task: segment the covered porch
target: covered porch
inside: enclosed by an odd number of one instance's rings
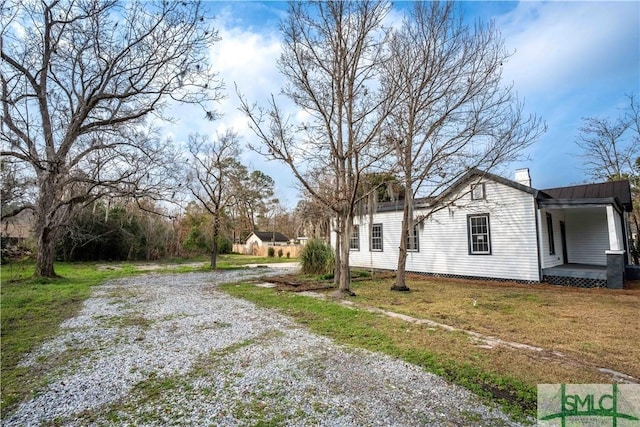
[[[553,284],[583,287],[600,287],[623,288],[626,259],[626,225],[624,208],[613,198],[593,198],[591,199],[547,199],[539,201],[539,214],[541,250],[541,280]]]
[[[583,287],[607,287],[607,266],[573,263],[566,263],[556,266],[542,269],[543,281],[553,284],[562,285],[567,285]]]

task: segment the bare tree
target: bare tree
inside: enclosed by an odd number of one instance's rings
[[[581,158],[583,159],[585,171],[595,180],[611,181],[628,179],[631,185],[632,196],[634,201],[631,215],[631,221],[636,231],[640,231],[640,106],[633,95],[627,95],[629,103],[617,118],[589,117],[583,119],[583,126],[580,128],[576,143],[582,150]],[[635,264],[639,264],[640,254],[639,244],[637,238],[631,245],[631,254]]]
[[[34,209],[37,219],[35,227],[38,243],[35,276],[56,276],[53,265],[56,242],[71,218],[78,209],[105,195],[158,198],[168,183],[169,172],[163,169],[174,156],[167,153],[167,146],[155,140],[145,119],[160,114],[170,100],[201,105],[206,110],[208,103],[219,98],[220,84],[207,64],[208,48],[218,37],[208,25],[200,2],[135,2],[71,0],[44,0],[36,2],[7,1],[3,3],[0,78],[2,94],[2,157],[12,158],[30,166],[38,193],[32,203],[15,207],[7,216],[25,209]],[[211,119],[215,114],[210,111],[204,114]]]
[[[200,205],[211,215],[213,221],[210,268],[215,269],[218,250],[218,240],[222,216],[225,210],[237,204],[238,200],[235,190],[238,182],[242,180],[246,174],[246,169],[236,160],[240,155],[238,136],[232,130],[220,135],[211,143],[206,137],[199,135],[190,135],[188,149],[191,155],[189,163],[189,189]]]
[[[576,143],[583,151],[581,155],[586,170],[594,180],[604,180],[608,181],[629,178],[633,175],[637,175],[637,162],[640,155],[640,106],[633,95],[628,95],[629,105],[620,116],[614,119],[595,117],[584,118]]]
[[[267,203],[272,200],[274,196],[274,190],[275,182],[270,176],[257,169],[246,175],[242,181],[240,186],[236,189],[243,214],[250,223],[251,227],[250,232],[258,230],[257,225],[257,218],[260,216],[265,216],[268,209]]]
[[[295,227],[295,234],[298,236],[307,237],[313,239],[320,239],[328,241],[330,232],[331,216],[331,211],[327,209],[325,205],[318,203],[317,200],[303,193],[303,197],[298,203],[294,211]]]
[[[385,64],[384,84],[389,86],[399,101],[389,117],[386,129],[389,141],[395,148],[397,167],[405,194],[396,281],[391,290],[409,291],[404,280],[408,246],[412,241],[408,237],[416,225],[442,206],[432,204],[431,211],[415,219],[413,212],[414,199],[418,193],[427,197],[436,196],[473,167],[487,171],[499,164],[515,160],[545,129],[545,125],[536,116],[524,116],[522,106],[513,95],[511,87],[503,86],[501,80],[502,65],[509,57],[499,33],[493,26],[476,25],[473,29],[464,25],[457,15],[455,2],[417,2],[404,20],[402,26],[390,38],[391,59]]]
[[[268,109],[249,104],[241,95],[242,109],[248,116],[254,130],[266,148],[263,152],[266,157],[284,162],[292,171],[306,192],[334,213],[334,230],[337,235],[335,280],[341,294],[350,294],[349,243],[357,197],[358,182],[362,173],[381,156],[385,148],[380,142],[380,132],[385,116],[385,109],[388,98],[379,84],[378,75],[384,52],[384,35],[382,21],[388,12],[389,3],[374,1],[316,1],[290,4],[288,16],[281,24],[284,42],[284,51],[279,61],[279,69],[288,81],[282,93],[310,118],[302,123],[292,123],[272,96]],[[325,192],[328,183],[332,191]]]

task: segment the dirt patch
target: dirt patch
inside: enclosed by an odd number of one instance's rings
[[[275,284],[277,290],[291,292],[305,292],[321,290],[333,289],[334,287],[333,283],[329,283],[321,281],[307,280],[302,281],[297,279],[296,276],[276,276],[268,279],[268,281]]]

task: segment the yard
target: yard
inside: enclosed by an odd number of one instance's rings
[[[502,399],[513,410],[521,409],[530,414],[535,410],[535,385],[543,383],[609,383],[623,381],[637,381],[640,377],[640,327],[638,315],[640,311],[640,286],[632,284],[630,289],[616,291],[604,289],[581,289],[541,284],[525,285],[512,283],[482,282],[412,276],[408,281],[411,293],[390,292],[393,278],[388,275],[380,275],[373,280],[356,280],[352,287],[357,296],[351,299],[348,307],[329,298],[331,290],[318,290],[313,292],[325,295],[326,299],[317,298],[279,290],[227,285],[225,289],[233,295],[242,296],[264,306],[276,307],[314,330],[340,341],[387,353],[422,366],[491,399]],[[453,332],[436,326],[397,319],[370,312],[372,307],[421,319],[428,319],[457,328]],[[470,331],[516,344],[512,346],[480,340],[464,331]],[[517,344],[525,344],[538,349],[518,348]],[[300,277],[290,277],[292,281],[301,281]]]
[[[275,289],[257,287],[252,284],[226,284],[219,288],[232,295],[242,297],[262,306],[276,308],[313,331],[330,337],[338,342],[388,354],[411,362],[466,387],[489,400],[501,400],[511,413],[533,415],[535,408],[535,385],[542,383],[612,383],[628,377],[640,378],[640,324],[640,284],[633,284],[626,290],[580,289],[539,284],[533,285],[469,281],[411,276],[407,282],[412,291],[407,293],[390,292],[393,276],[377,273],[372,280],[363,272],[353,283],[352,288],[357,296],[346,301],[332,300],[329,289],[315,291],[315,296],[283,291],[286,286]],[[30,267],[2,266],[2,387],[3,415],[8,407],[30,394],[40,381],[38,373],[16,365],[24,355],[58,333],[58,325],[65,318],[76,315],[92,286],[110,278],[142,273],[151,269],[147,264],[109,264],[105,265],[62,265],[59,270],[67,278],[55,281],[36,281],[21,278],[29,275]],[[269,260],[247,257],[223,259],[228,269],[249,263],[263,263]],[[282,279],[326,287],[331,281],[313,277],[289,276]],[[162,265],[165,271],[191,271],[201,268],[194,264]],[[457,329],[452,331],[432,324],[418,323],[419,319],[428,319]],[[490,337],[516,344],[525,344],[536,349],[507,345],[480,337]],[[409,321],[383,315],[381,311],[403,314],[415,320]]]
[[[495,282],[491,283],[413,277],[409,283],[410,293],[389,292],[390,279],[366,283],[359,283],[354,286],[358,304],[374,306],[420,318],[426,318],[459,328],[510,341],[543,348],[545,353],[509,351],[505,354],[497,348],[479,348],[471,340],[466,348],[456,351],[447,349],[447,353],[462,356],[469,351],[490,362],[486,365],[518,373],[519,377],[531,383],[585,382],[612,381],[594,369],[584,369],[588,365],[615,370],[640,379],[640,331],[640,287],[619,291],[604,289],[583,289],[542,284],[528,285]],[[560,353],[564,356],[552,357],[553,353]]]

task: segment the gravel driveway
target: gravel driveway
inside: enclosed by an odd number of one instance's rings
[[[63,323],[61,335],[24,360],[22,364],[36,368],[55,366],[48,371],[48,385],[22,404],[2,423],[7,426],[52,424],[69,426],[88,425],[219,425],[366,426],[404,426],[513,425],[505,415],[480,403],[472,394],[410,364],[379,354],[338,345],[326,338],[315,335],[276,312],[259,308],[246,301],[231,297],[215,289],[217,284],[265,274],[264,268],[252,270],[171,275],[148,275],[113,281],[95,288],[79,315]]]

